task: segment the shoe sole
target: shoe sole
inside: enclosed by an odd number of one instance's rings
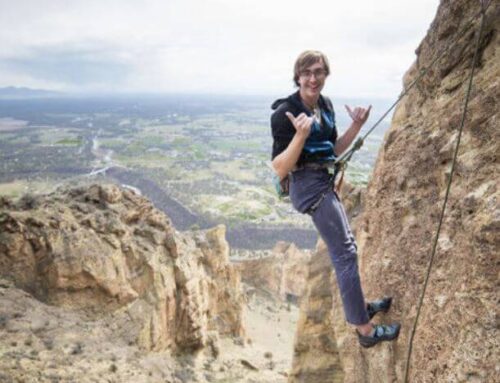
[[[400,332],[400,327],[399,327],[396,332],[396,334],[394,338],[390,339],[383,339],[379,340],[376,342],[368,344],[364,344],[359,341],[360,345],[365,348],[370,348],[382,342],[389,341],[394,341],[398,339]]]

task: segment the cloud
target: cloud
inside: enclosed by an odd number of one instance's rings
[[[132,65],[124,60],[120,60],[120,55],[107,47],[99,46],[81,48],[62,45],[58,46],[39,47],[29,50],[22,55],[4,59],[0,62],[3,69],[14,73],[24,74],[43,81],[61,83],[71,87],[86,86],[90,84],[111,83],[122,83],[133,70]]]
[[[73,1],[53,0],[47,2],[20,0],[14,1],[0,0],[0,86],[9,85],[27,86],[42,82],[57,84],[58,88],[73,90],[109,89],[127,91],[256,93],[283,93],[292,89],[291,72],[294,59],[303,49],[313,48],[323,50],[331,58],[334,74],[328,84],[328,91],[344,95],[362,94],[387,96],[399,93],[402,75],[414,59],[414,51],[431,22],[439,0],[404,1],[386,0],[375,2],[359,0],[354,8],[352,3],[325,0],[308,2],[293,0],[284,1],[262,0],[144,0]]]

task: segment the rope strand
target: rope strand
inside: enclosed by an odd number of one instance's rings
[[[453,159],[449,178],[445,196],[442,208],[439,222],[429,262],[423,287],[417,309],[417,313],[415,318],[410,337],[406,361],[405,373],[403,382],[408,383],[408,376],[412,351],[413,342],[418,322],[430,275],[436,251],[438,241],[446,207],[449,195],[459,149],[461,137],[465,121],[472,85],[475,68],[480,46],[480,42],[484,26],[485,12],[487,7],[484,6],[484,2],[482,2],[482,14],[481,23],[476,43],[475,51],[472,61],[472,66],[466,93],[463,112]]]
[[[492,1],[491,1],[485,6],[482,1],[482,10],[474,15],[466,22],[464,27],[460,31],[456,33],[455,37],[450,44],[447,45],[433,60],[427,67],[420,70],[420,74],[411,83],[400,95],[397,99],[376,122],[362,138],[363,142],[370,133],[379,125],[390,112],[401,100],[420,80],[436,62],[448,52],[471,26],[478,16],[479,16],[488,8]],[[346,152],[335,161],[334,164],[341,162],[350,160],[354,152],[360,148],[355,146]]]

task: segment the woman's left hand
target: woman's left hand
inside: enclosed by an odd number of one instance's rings
[[[371,104],[368,108],[356,107],[355,107],[353,111],[348,105],[344,105],[348,113],[352,119],[354,124],[360,127],[367,121],[372,106]]]

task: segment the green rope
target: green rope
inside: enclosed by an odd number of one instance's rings
[[[420,298],[410,338],[406,361],[406,365],[404,378],[403,382],[408,383],[408,376],[410,364],[413,342],[421,309],[425,295],[435,255],[438,241],[446,207],[449,195],[457,157],[462,133],[465,121],[470,95],[476,63],[480,46],[480,42],[483,30],[486,8],[482,1],[482,14],[481,23],[477,39],[474,55],[472,61],[472,66],[465,98],[464,107],[456,145],[449,178],[444,201],[441,212],[439,223],[434,241],[433,247],[427,270],[422,292]]]

